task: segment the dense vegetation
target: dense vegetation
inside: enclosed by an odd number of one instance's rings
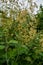
[[[6,11],[0,10],[0,65],[43,65],[43,6],[40,6],[40,8],[37,14],[35,15],[31,13],[26,9],[20,10],[17,12],[14,11],[10,9],[10,12],[11,14],[8,18],[7,14],[9,13],[4,12]]]

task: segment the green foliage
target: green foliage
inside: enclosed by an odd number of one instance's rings
[[[38,18],[38,24],[37,28],[39,31],[43,30],[43,6],[41,5],[40,4],[40,9],[37,15],[36,15]]]
[[[4,49],[5,47],[6,46],[0,45],[0,49]]]
[[[22,10],[24,11],[21,11],[17,14],[16,19],[15,21],[12,17],[11,19],[11,17],[7,18],[5,13],[4,15],[3,12],[0,11],[1,15],[1,17],[0,15],[1,19],[0,23],[1,21],[0,32],[0,65],[42,65],[43,63],[43,49],[41,44],[43,43],[43,40],[42,41],[41,38],[43,39],[43,38],[42,34],[43,35],[43,27],[42,24],[43,26],[42,22],[43,18],[42,12],[38,13],[36,16],[40,15],[39,16],[39,18],[38,16],[36,21],[36,18],[29,14],[28,14],[27,10]],[[42,29],[42,30],[40,30],[42,32],[37,32],[37,28],[36,30],[37,26],[37,24],[40,28],[39,24],[42,26],[42,28],[40,29]],[[38,20],[38,24],[37,22]],[[40,43],[40,39],[41,41]]]

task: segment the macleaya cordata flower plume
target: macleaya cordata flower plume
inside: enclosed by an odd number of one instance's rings
[[[33,2],[36,0],[0,0],[0,65],[42,65],[43,63],[43,7],[41,6],[38,12],[36,13],[38,14],[32,14],[34,13],[34,9],[38,7],[37,6],[36,2]]]

